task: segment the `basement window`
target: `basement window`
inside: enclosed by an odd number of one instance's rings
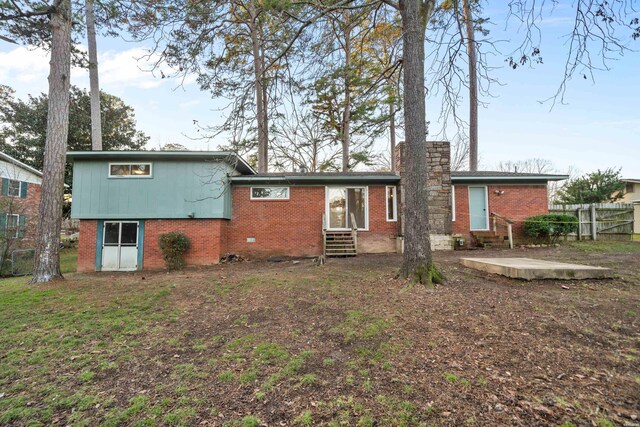
[[[289,200],[289,187],[251,187],[251,200]]]
[[[152,163],[109,163],[109,178],[147,178],[151,177],[152,171]]]

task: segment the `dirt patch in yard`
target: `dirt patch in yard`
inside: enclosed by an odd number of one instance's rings
[[[640,253],[631,251],[590,251],[579,248],[564,247],[496,251],[436,253],[436,259],[448,282],[434,289],[411,287],[396,278],[400,256],[376,255],[330,260],[321,268],[306,260],[299,263],[244,262],[174,273],[95,274],[70,276],[66,282],[34,290],[18,282],[0,286],[0,324],[6,332],[0,340],[0,422],[19,426],[38,419],[42,424],[235,425],[358,425],[362,426],[459,425],[640,425],[640,291]],[[458,263],[459,256],[522,256],[611,267],[620,273],[614,280],[521,282],[468,269]]]

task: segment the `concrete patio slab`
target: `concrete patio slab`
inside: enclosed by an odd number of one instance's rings
[[[475,269],[491,273],[503,275],[509,277],[527,280],[542,279],[594,279],[613,278],[613,271],[607,268],[564,263],[559,262],[525,258],[461,258],[460,260],[463,265]]]

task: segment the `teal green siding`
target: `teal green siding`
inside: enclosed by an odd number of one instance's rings
[[[231,197],[227,174],[232,172],[232,168],[224,163],[207,161],[153,160],[152,178],[109,178],[108,173],[109,164],[108,160],[92,161],[75,160],[74,165],[72,200],[72,217],[79,219],[125,219],[138,220],[142,219],[187,218],[192,212],[195,218],[231,218]],[[118,162],[127,161],[118,158]]]

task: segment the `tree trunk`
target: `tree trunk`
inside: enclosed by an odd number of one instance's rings
[[[100,100],[100,95],[98,69],[96,36],[94,14],[94,4],[93,0],[85,0],[85,8],[87,31],[89,66],[90,90],[91,126],[91,132],[92,150],[97,151],[102,151],[102,138]]]
[[[351,62],[351,33],[352,29],[351,24],[347,23],[344,31],[345,41],[344,45],[345,61],[344,86],[345,95],[344,102],[344,108],[341,127],[342,153],[342,171],[347,173],[350,169],[350,120],[351,98],[351,78],[350,80],[351,72],[350,68]],[[348,21],[348,17],[349,11],[345,11],[345,21]]]
[[[469,165],[470,171],[477,171],[478,165],[478,105],[477,72],[477,64],[475,40],[475,35],[473,25],[473,18],[469,0],[462,0],[465,25],[466,25],[469,75],[470,114],[469,127]]]
[[[391,172],[395,172],[396,168],[396,158],[395,149],[396,145],[395,122],[395,103],[390,101],[389,108],[389,120],[390,142],[390,157],[391,167],[390,165]]]
[[[404,251],[401,275],[406,278],[411,278],[421,283],[430,283],[433,269],[430,236],[428,196],[428,179],[426,133],[426,116],[424,78],[424,48],[426,23],[433,6],[431,2],[423,2],[419,0],[400,0],[400,7],[403,29],[404,105],[406,152],[405,156],[404,187],[405,203],[404,216],[405,220]]]
[[[268,172],[268,131],[267,112],[265,106],[265,96],[266,90],[264,72],[264,63],[260,48],[261,42],[259,37],[257,13],[255,7],[254,0],[251,0],[248,5],[248,11],[250,15],[250,34],[252,42],[252,51],[254,66],[255,89],[258,137],[258,173],[264,173]]]
[[[39,217],[39,230],[36,236],[34,272],[31,283],[47,282],[62,277],[59,261],[59,251],[64,185],[64,178],[69,117],[71,26],[71,0],[59,0],[51,16],[52,41],[50,67],[47,124]]]

